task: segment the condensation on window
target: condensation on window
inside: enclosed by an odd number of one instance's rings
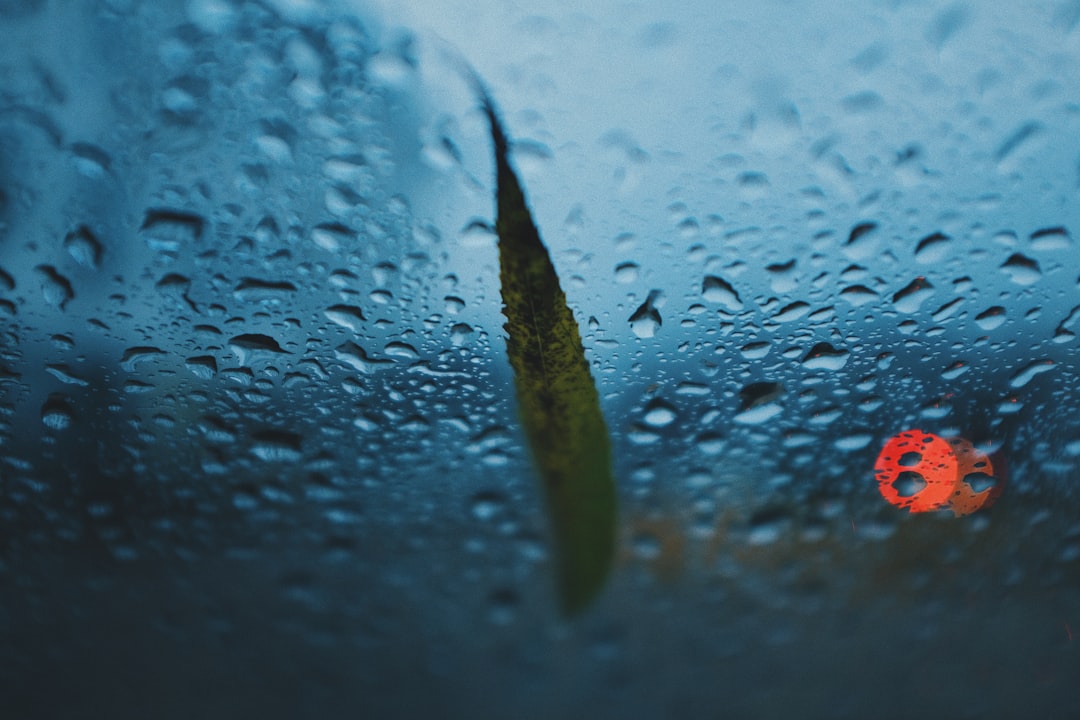
[[[268,0],[0,2],[0,689],[17,717],[109,716],[763,717],[1068,716],[1080,713],[1073,628],[1080,628],[1079,367],[1080,3],[729,3]],[[567,511],[545,491],[539,451],[522,430],[520,383],[509,361],[491,133],[475,78],[497,106],[526,200],[576,324],[610,440],[615,544],[597,595],[572,617],[560,610],[557,575],[567,550],[553,538]]]

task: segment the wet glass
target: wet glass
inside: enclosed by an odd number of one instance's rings
[[[0,2],[0,690],[13,717],[829,717],[1070,717],[1080,714],[1073,628],[1080,628],[1080,369],[1076,337],[1080,329],[1080,3],[710,3],[256,0]],[[511,242],[486,118],[470,66],[500,112],[509,158],[559,289],[501,276]],[[529,394],[529,351],[514,353],[524,334],[551,348],[532,314],[542,300],[558,307],[557,328],[576,327],[576,355],[596,391],[567,392],[546,363],[551,395]],[[613,496],[581,511],[582,476],[612,482]],[[586,580],[568,604],[565,573],[577,566]],[[569,421],[598,409],[586,431]]]

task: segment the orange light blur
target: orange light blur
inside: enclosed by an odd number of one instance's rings
[[[948,439],[958,460],[957,478],[954,492],[950,502],[950,507],[957,516],[969,514],[992,505],[1003,490],[1003,463],[999,462],[998,474],[990,457],[984,452],[974,447],[967,439],[957,437]],[[972,484],[979,475],[984,475],[995,480],[989,487],[976,491]]]
[[[891,504],[914,513],[931,511],[948,507],[957,516],[966,515],[993,504],[1004,488],[1003,463],[1000,462],[997,476],[990,457],[967,440],[959,437],[946,439],[918,429],[911,429],[893,436],[882,449],[875,465],[875,475],[880,493]]]

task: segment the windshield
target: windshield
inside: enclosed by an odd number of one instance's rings
[[[1080,713],[1073,626],[1080,628],[1080,518],[1074,509],[1080,453],[1080,257],[1073,234],[1080,225],[1080,3],[713,3],[259,0],[0,2],[0,668],[0,688],[18,716],[192,717],[210,707],[227,717],[914,717],[1062,717]]]

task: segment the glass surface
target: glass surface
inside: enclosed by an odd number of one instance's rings
[[[1072,635],[1080,628],[1080,358],[1080,210],[1080,2],[506,2],[502,0],[189,0],[185,2],[0,0],[0,688],[6,717],[427,717],[1060,718],[1080,716],[1080,657]],[[552,530],[561,521],[533,458],[561,450],[526,441],[507,349],[490,129],[464,67],[473,66],[501,112],[517,174],[579,330],[610,437],[617,502],[614,557],[600,593],[577,615],[560,611]]]

